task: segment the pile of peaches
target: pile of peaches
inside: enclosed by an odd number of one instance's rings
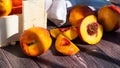
[[[92,9],[85,5],[76,5],[71,8],[69,13],[68,16],[68,20],[71,25],[66,27],[59,27],[53,28],[49,30],[45,29],[46,28],[37,27],[33,27],[24,31],[20,37],[20,44],[23,51],[23,52],[29,56],[38,56],[44,53],[49,49],[52,44],[52,38],[54,38],[56,39],[54,43],[55,43],[55,48],[56,50],[64,55],[73,55],[79,52],[81,50],[70,40],[73,40],[77,38],[78,36],[80,39],[80,41],[82,41],[88,44],[93,45],[98,43],[102,39],[103,33],[104,32],[108,32],[117,30],[120,26],[120,8],[114,5],[108,5],[101,7],[98,11],[96,15],[95,13]]]
[[[20,39],[20,45],[24,53],[29,56],[38,56],[44,53],[49,49],[52,44],[52,37],[56,39],[55,43],[55,47],[57,51],[65,55],[73,55],[79,52],[81,50],[70,40],[73,40],[77,38],[78,36],[80,39],[80,41],[82,41],[86,43],[91,45],[96,44],[101,41],[104,32],[109,32],[117,30],[120,26],[120,8],[114,5],[107,5],[100,8],[96,14],[95,11],[94,11],[89,7],[85,5],[74,5],[70,10],[67,17],[70,24],[70,26],[68,27],[63,27],[55,28],[48,30],[44,28],[40,27],[32,27],[26,30],[21,34]],[[22,13],[22,0],[0,0],[0,17],[5,16],[7,16],[11,14],[18,14]]]

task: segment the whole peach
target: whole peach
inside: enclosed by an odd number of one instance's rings
[[[47,29],[40,27],[32,27],[24,31],[20,37],[20,44],[23,51],[26,55],[31,56],[38,56],[47,51],[50,47],[52,43],[52,38],[51,40],[50,34]]]
[[[0,18],[1,16],[5,16],[9,15],[12,9],[12,4],[11,0],[0,0]]]
[[[108,32],[113,31],[119,28],[120,26],[120,8],[116,7],[118,6],[112,5],[107,5],[102,7],[101,7],[98,12],[98,19],[99,23],[103,25],[104,31]]]

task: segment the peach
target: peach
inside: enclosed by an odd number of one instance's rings
[[[54,29],[50,29],[50,33],[53,38],[55,38],[61,33],[59,29],[60,28],[52,28]]]
[[[102,7],[101,7],[98,12],[98,19],[99,23],[103,25],[104,30],[107,32],[113,31],[119,28],[120,26],[120,8],[116,7],[118,6],[112,5],[107,5]]]
[[[0,17],[3,16],[8,16],[10,13],[12,9],[12,4],[11,0],[0,0]]]
[[[22,0],[12,0],[12,10],[10,14],[21,14],[22,12]]]
[[[55,38],[61,33],[67,37],[68,39],[72,40],[76,38],[77,38],[78,34],[77,32],[77,28],[73,26],[71,26],[69,27],[57,28],[51,29],[50,32],[53,38],[54,37]]]
[[[15,7],[21,5],[22,5],[22,0],[12,0],[12,4],[14,8]]]
[[[10,15],[17,14],[22,14],[22,5],[15,7],[13,7],[11,12]]]
[[[50,47],[52,43],[52,40],[49,33],[47,29],[40,27],[32,27],[28,29],[23,32],[20,37],[20,44],[22,49],[25,54],[29,56],[34,56],[32,57],[37,56],[41,55],[41,54],[46,52]]]
[[[60,33],[55,42],[55,46],[56,50],[64,55],[73,55],[79,52],[80,51],[78,47],[67,38],[63,35],[61,34]]]
[[[81,40],[89,44],[97,44],[101,39],[103,35],[103,29],[101,25],[97,22],[97,18],[93,15],[90,15],[86,17],[81,21],[80,20],[80,24],[78,30],[78,34]]]
[[[78,27],[78,25],[79,21],[83,19],[84,18],[89,15],[94,14],[94,13],[88,6],[84,5],[77,5],[73,6],[70,10],[69,14],[69,18],[68,18],[71,25],[76,26],[74,27]]]

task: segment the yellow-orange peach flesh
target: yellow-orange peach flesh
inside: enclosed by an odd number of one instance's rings
[[[97,44],[101,39],[103,34],[103,30],[102,26],[98,23],[97,24],[97,20],[95,16],[94,15],[90,15],[86,17],[85,17],[81,23],[78,29],[78,31],[80,39],[89,44]]]
[[[55,47],[57,51],[65,55],[73,55],[79,52],[79,48],[67,38],[63,35],[61,33],[57,38],[55,42]]]
[[[58,28],[56,28],[50,29],[50,33],[54,39],[55,38],[60,34],[63,34],[65,36],[69,39],[72,40],[76,38],[77,38],[78,34],[77,32],[77,28],[73,26],[68,27]]]

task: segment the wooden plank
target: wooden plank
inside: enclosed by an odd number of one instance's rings
[[[89,45],[85,43],[84,43],[78,38],[72,41],[74,43],[80,48],[80,52],[75,55],[69,56],[65,56],[57,52],[54,46],[55,46],[55,39],[53,39],[53,43],[50,49],[45,53],[37,57],[33,58],[31,58],[25,55],[24,54],[21,49],[20,46],[19,41],[15,46],[11,46],[5,47],[0,49],[0,62],[3,62],[1,63],[0,64],[1,68],[5,68],[1,66],[6,66],[6,68],[46,68],[50,67],[48,68],[120,68],[120,50],[119,51],[120,47],[120,31],[117,32],[107,33],[105,33],[101,41],[97,44],[92,46],[93,45]],[[52,28],[54,27],[50,23],[48,28]],[[8,65],[3,65],[6,64]]]
[[[119,65],[117,64],[120,64],[114,61],[116,60],[106,54],[105,52],[98,48],[95,49],[93,48],[101,45],[95,45],[97,46],[93,46],[92,45],[93,49],[92,48],[90,49],[85,46],[86,47],[81,46],[80,48],[82,48],[82,52],[86,53],[85,54],[84,57],[82,57],[86,62],[87,67],[93,68],[115,68],[113,67],[118,68],[119,68]],[[95,67],[93,67],[93,66],[94,66]]]
[[[120,55],[120,32],[111,32],[113,33],[108,33],[104,34],[103,39],[98,45],[99,48],[106,54],[107,54],[108,58],[112,59],[110,60],[109,61],[113,64],[117,64],[115,65],[120,66],[119,62],[120,64],[120,57],[119,59]]]
[[[120,67],[118,62],[115,61],[117,61],[116,58],[112,58],[112,57],[106,54],[106,52],[105,52],[101,49],[98,47],[102,45],[100,44],[96,44],[98,45],[93,46],[83,43],[81,45],[81,42],[75,42],[78,44],[76,44],[81,50],[78,54],[71,56],[65,56],[61,54],[60,54],[55,50],[54,45],[54,43],[51,48],[47,53],[40,56],[35,60],[41,67],[46,67],[50,66],[48,67],[52,68],[56,67],[61,68],[61,67],[65,68],[63,67],[67,68],[65,67],[70,68],[79,68],[77,67],[82,68],[88,68],[86,67],[93,68],[118,68]],[[105,44],[104,43],[103,39],[100,43],[101,43]],[[106,50],[108,49],[105,49],[103,46],[104,50]],[[110,52],[112,51],[110,50],[109,50]],[[78,38],[77,40],[79,40]]]
[[[49,67],[51,68],[56,67],[60,68],[63,67],[61,68],[67,67],[72,68],[70,67],[74,68],[79,67],[83,68],[86,67],[95,68],[108,67],[112,68],[113,67],[117,67],[115,68],[119,67],[118,64],[114,63],[114,60],[116,60],[112,58],[105,54],[105,52],[100,50],[98,47],[94,46],[87,45],[83,44],[77,44],[80,49],[81,47],[81,52],[78,53],[78,54],[71,56],[64,56],[61,54],[60,54],[57,52],[56,51],[54,47],[54,44],[49,51],[35,58],[30,58],[24,55],[23,52],[22,53],[19,46],[11,46],[7,48],[4,48],[3,53],[4,51],[4,53],[8,59],[11,65],[16,68],[16,67],[18,68],[31,67],[31,65],[35,67],[32,68],[36,67],[40,66],[40,67],[44,68],[42,67]],[[101,44],[99,44],[96,46],[101,46]],[[101,41],[100,43],[101,43],[105,41]],[[106,50],[105,48],[104,50]]]
[[[5,57],[8,61],[8,62],[12,67],[13,68],[30,68],[28,67],[33,68],[41,68],[36,64],[37,63],[33,61],[35,60],[33,60],[29,57],[26,56],[21,50],[20,46],[18,44],[14,46],[10,46],[3,48],[2,49],[2,50],[6,57]],[[5,66],[5,65],[4,64],[4,66]]]
[[[8,60],[2,50],[4,50],[0,48],[0,68],[12,68],[11,64],[9,64]]]

